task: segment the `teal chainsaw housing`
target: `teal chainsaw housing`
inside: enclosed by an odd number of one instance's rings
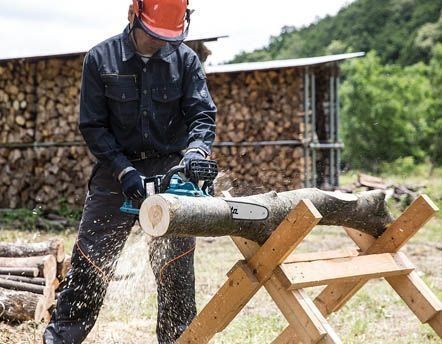
[[[178,175],[174,175],[171,179],[168,187],[165,192],[166,193],[172,194],[180,196],[197,197],[209,197],[211,196],[206,190],[202,190],[199,186],[189,181],[183,181]],[[130,214],[135,215],[139,215],[139,209],[133,206],[133,201],[125,198],[124,204],[120,207],[120,211]]]

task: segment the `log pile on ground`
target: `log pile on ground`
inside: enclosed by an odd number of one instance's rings
[[[53,239],[47,242],[23,244],[0,243],[0,320],[18,322],[31,320],[38,322],[49,320],[51,308],[55,305],[56,293],[61,281],[66,275],[70,265],[70,257],[65,254],[63,241],[57,239]]]
[[[361,173],[357,175],[357,179],[354,183],[341,187],[340,190],[346,192],[357,192],[373,190],[384,190],[386,194],[387,199],[391,198],[398,202],[402,204],[403,208],[411,204],[413,200],[417,198],[419,194],[421,194],[426,185],[391,184],[382,179],[382,178],[366,174]]]

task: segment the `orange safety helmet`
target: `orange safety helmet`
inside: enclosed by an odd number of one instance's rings
[[[165,41],[173,43],[181,43],[186,38],[190,23],[190,11],[188,8],[188,0],[133,0],[133,7],[135,16],[134,27],[138,27],[153,37]],[[187,22],[187,26],[185,29],[185,20]]]

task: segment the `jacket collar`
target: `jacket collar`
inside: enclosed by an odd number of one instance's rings
[[[124,30],[121,37],[122,57],[122,61],[125,62],[129,60],[136,55],[136,50],[129,34],[130,30],[129,25],[127,25]],[[168,43],[156,52],[152,57],[152,59],[158,59],[162,60],[166,62],[171,62],[171,56],[180,46],[175,46]]]

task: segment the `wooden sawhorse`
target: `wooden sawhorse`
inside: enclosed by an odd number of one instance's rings
[[[293,209],[262,246],[252,241],[236,237],[232,238],[246,259],[236,263],[227,275],[228,279],[193,321],[176,343],[180,344],[189,343],[195,344],[208,343],[215,334],[222,331],[235,317],[259,289],[264,286],[289,323],[287,327],[272,343],[342,343],[324,317],[340,309],[369,279],[384,277],[417,316],[422,323],[428,323],[442,338],[442,304],[418,276],[413,265],[404,254],[397,251],[439,210],[426,195],[418,197],[395,222],[377,239],[352,229],[345,230],[360,248],[334,251],[290,255],[294,250],[321,219],[321,215],[309,200],[303,200]],[[312,301],[302,288],[327,284],[325,289]]]

